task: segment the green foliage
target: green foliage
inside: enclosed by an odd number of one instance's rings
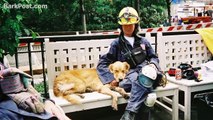
[[[107,22],[108,23],[96,24],[88,24],[87,26],[88,30],[114,30],[118,28],[118,24],[117,23]]]
[[[145,7],[143,6],[140,11],[141,20],[140,25],[143,28],[147,28],[158,27],[167,19],[166,15],[164,11],[165,9],[161,6],[153,5],[149,5],[151,6],[147,6]]]
[[[43,95],[44,93],[44,82],[40,82],[42,83],[36,84],[35,83],[34,87],[37,91]],[[48,84],[46,82],[46,90],[48,90]]]
[[[90,0],[85,3],[85,8],[87,12],[86,11],[86,16],[88,23],[88,29],[91,30],[98,30],[96,29],[103,30],[108,30],[113,28],[115,23],[117,22],[117,17],[116,8],[114,7],[112,2],[108,0]]]
[[[23,22],[24,24],[33,30],[39,32],[43,32],[66,31],[83,31],[83,25],[81,15],[80,4],[79,0],[56,0],[58,1],[49,0],[41,1],[43,0],[38,0],[38,4],[45,4],[49,7],[47,9],[43,9],[41,14],[37,13],[32,13],[25,15]],[[118,28],[117,19],[119,12],[123,7],[128,6],[133,6],[134,8],[135,1],[131,0],[126,1],[122,0],[83,0],[84,4],[86,19],[87,30],[110,30]],[[165,0],[151,0],[149,1],[145,0],[141,0],[140,7],[141,27],[145,28],[150,27],[156,27],[160,25],[166,18],[165,12],[166,8],[166,4]]]
[[[77,30],[75,25],[74,23],[79,24],[79,19],[81,22],[80,16],[78,0],[49,0],[41,1],[43,0],[38,0],[38,4],[44,4],[48,6],[48,8],[46,9],[42,9],[42,13],[35,12],[33,13],[27,13],[27,14],[24,21],[25,25],[32,29],[33,31],[42,32],[62,31],[66,31]]]
[[[0,15],[0,57],[2,57],[3,52],[7,52],[11,55],[13,55],[16,51],[19,41],[19,37],[24,35],[25,34],[29,35],[31,33],[35,33],[25,28],[24,24],[22,22],[25,16],[24,15],[25,12],[23,8],[17,5],[25,5],[34,4],[33,0],[2,0],[4,1],[0,1],[0,7],[1,5],[0,12],[1,10]]]
[[[3,50],[12,54],[14,54],[15,50],[15,46],[16,48],[18,43],[19,42],[18,37],[22,35],[21,32],[21,28],[24,26],[21,24],[22,16],[19,14],[15,12],[17,11],[11,10],[8,8],[4,7],[4,4],[8,3],[5,0],[0,2],[1,7],[0,24],[0,38],[1,42],[0,43],[0,47],[1,51],[0,52],[0,56],[2,56],[2,54]]]
[[[83,31],[83,25],[81,15],[81,9],[80,0],[1,0],[0,3],[1,8],[0,9],[0,56],[2,55],[3,51],[8,52],[11,56],[15,53],[18,45],[20,36],[27,36],[31,35],[34,39],[37,35],[36,31],[37,32],[44,32],[67,31]],[[118,28],[117,17],[120,11],[123,7],[130,6],[134,6],[136,1],[132,0],[125,1],[123,0],[82,0],[84,5],[85,10],[87,30],[112,30]],[[140,25],[143,28],[154,27],[158,27],[167,17],[164,10],[167,10],[167,0],[140,0],[140,12],[139,10],[141,20]],[[47,5],[47,8],[44,9],[40,8],[35,9],[27,8],[12,8],[12,10],[4,5],[15,5],[13,4],[29,5],[33,5],[38,4],[43,5]]]

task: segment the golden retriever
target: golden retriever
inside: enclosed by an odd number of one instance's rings
[[[97,91],[104,94],[109,95],[112,97],[112,105],[113,109],[117,110],[117,99],[118,101],[117,94],[112,90],[114,90],[121,94],[124,98],[128,98],[129,94],[126,93],[124,89],[119,87],[112,84],[106,84],[104,85],[99,78],[96,69],[78,69],[74,70],[70,70],[62,72],[54,81],[54,85],[53,87],[54,91],[54,95],[58,97],[62,97],[64,98],[73,104],[79,104],[81,99],[85,98],[84,97],[81,93],[96,91]],[[113,74],[115,79],[114,81],[118,82],[123,79],[124,79],[130,67],[128,63],[126,62],[122,62],[118,61],[111,64],[109,65],[109,69]]]

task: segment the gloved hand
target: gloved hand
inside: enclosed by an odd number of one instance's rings
[[[12,100],[16,102],[19,107],[24,109],[24,110],[36,113],[43,113],[44,111],[44,105],[40,100],[40,98],[37,98],[39,97],[33,94],[28,91],[26,92],[22,92],[18,93],[8,94],[8,95]]]

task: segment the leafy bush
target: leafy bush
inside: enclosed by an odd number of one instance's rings
[[[19,37],[24,35],[23,34],[29,35],[32,34],[33,38],[34,37],[37,35],[31,30],[26,28],[22,22],[25,16],[23,14],[26,12],[22,9],[11,5],[17,5],[34,4],[33,0],[2,0],[0,3],[1,8],[0,9],[1,13],[0,11],[0,59],[2,56],[3,52],[7,52],[11,55],[13,55],[16,51],[19,41]],[[13,8],[10,8],[11,7]]]
[[[44,91],[45,85],[44,87],[44,82],[40,82],[42,83],[36,84],[35,83],[34,88],[40,93],[42,93],[40,94],[44,97],[45,92],[44,94],[45,89]],[[46,90],[48,90],[48,84],[46,82],[47,87],[46,85]]]
[[[27,36],[32,35],[34,39],[38,34],[35,32],[46,32],[69,31],[83,31],[82,14],[85,14],[86,18],[87,30],[110,30],[117,29],[118,25],[117,23],[117,19],[119,12],[123,7],[136,5],[135,1],[113,0],[82,0],[85,10],[84,12],[80,9],[82,5],[80,4],[79,0],[25,0],[1,0],[0,3],[1,8],[0,9],[0,58],[3,52],[3,51],[8,52],[11,56],[15,53],[18,45],[20,36]],[[139,5],[140,9],[139,13],[140,13],[139,17],[141,18],[140,25],[143,28],[154,27],[158,27],[167,18],[169,18],[165,15],[166,3],[170,0],[148,0],[141,0]],[[35,9],[11,9],[4,6],[6,4],[12,5],[15,4],[31,4],[33,5],[38,4],[42,4],[47,5],[47,9],[43,9],[39,8]]]

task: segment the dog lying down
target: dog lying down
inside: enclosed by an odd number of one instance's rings
[[[97,92],[112,96],[112,105],[113,109],[117,110],[117,103],[118,99],[117,95],[115,91],[116,91],[121,94],[125,99],[129,98],[129,94],[127,94],[123,88],[118,87],[111,84],[107,84],[103,85],[96,71],[96,69],[79,69],[75,70],[70,70],[62,72],[54,81],[54,85],[53,87],[54,91],[54,95],[58,97],[62,97],[73,104],[81,104],[80,99],[83,99],[84,97],[81,93],[97,91]],[[109,65],[109,69],[113,74],[116,82],[120,82],[119,81],[124,79],[130,67],[128,63],[126,62],[122,62],[118,61],[114,63]]]

